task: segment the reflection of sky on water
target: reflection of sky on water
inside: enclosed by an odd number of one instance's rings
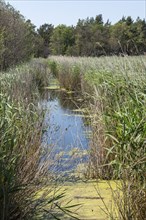
[[[67,171],[75,168],[80,162],[84,162],[87,161],[87,154],[85,154],[85,150],[89,149],[88,148],[88,140],[85,136],[85,131],[90,130],[90,128],[84,125],[83,121],[82,116],[79,116],[79,113],[74,112],[69,108],[66,105],[66,108],[61,106],[60,102],[59,97],[53,98],[55,99],[47,100],[49,101],[45,100],[40,104],[45,107],[44,108],[48,109],[45,116],[45,120],[44,125],[45,123],[46,130],[43,135],[42,140],[42,142],[45,148],[50,151],[50,157],[52,160],[56,158],[58,154],[62,152],[62,155],[58,160],[57,164],[54,164],[53,169],[53,170],[57,171]],[[75,151],[74,155],[70,152]],[[74,109],[76,108],[74,105]]]

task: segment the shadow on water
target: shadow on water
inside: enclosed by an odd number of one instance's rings
[[[88,160],[88,150],[89,140],[86,136],[87,133],[90,132],[90,126],[84,124],[85,119],[83,111],[78,110],[83,108],[84,104],[84,99],[80,98],[74,94],[67,94],[66,92],[57,90],[50,90],[45,93],[44,98],[40,102],[41,107],[46,111],[45,116],[44,125],[45,129],[43,133],[42,140],[42,145],[45,152],[44,155],[50,154],[49,155],[50,164],[49,169],[51,173],[59,174],[63,177],[67,177],[67,178],[75,173],[77,169],[82,163],[83,168]]]

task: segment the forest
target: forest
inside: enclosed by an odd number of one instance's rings
[[[121,18],[117,23],[113,24],[109,21],[104,22],[101,14],[94,17],[83,19],[84,20],[79,19],[76,26],[67,26],[63,24],[54,27],[53,24],[42,24],[38,29],[30,20],[26,20],[23,16],[10,5],[1,0],[0,5],[0,68],[1,70],[16,64],[27,60],[32,57],[46,57],[50,55],[84,56],[90,56],[97,57],[101,56],[124,55],[141,55],[146,53],[146,21],[138,17],[135,22],[130,16]]]

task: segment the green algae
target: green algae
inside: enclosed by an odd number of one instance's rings
[[[62,88],[58,85],[51,85],[47,87],[45,87],[45,89],[50,90],[64,91],[66,91],[66,89],[64,88]]]
[[[112,196],[114,190],[114,192],[119,190],[120,182],[118,181],[90,181],[86,182],[82,182],[74,183],[71,185],[67,185],[62,188],[66,188],[66,197],[71,200],[73,204],[82,204],[82,208],[81,206],[77,211],[78,216],[79,214],[80,219],[94,219],[98,220],[99,219],[109,219],[108,213],[107,212],[107,208],[109,209],[108,211],[113,213],[115,210],[114,201]]]
[[[78,112],[87,113],[87,108],[78,108],[71,111],[75,112]]]
[[[76,91],[66,90],[66,93],[69,94],[74,94],[75,92]]]
[[[117,181],[109,180],[110,181],[100,180],[96,181],[94,180],[90,180],[92,181],[65,182],[64,184],[53,190],[54,185],[50,186],[50,190],[52,186],[52,190],[45,199],[49,198],[54,195],[57,197],[59,194],[64,193],[64,197],[59,201],[62,206],[64,206],[69,202],[71,206],[78,205],[76,204],[80,205],[76,207],[76,206],[71,209],[71,211],[77,214],[79,218],[79,219],[86,220],[103,220],[110,219],[110,213],[115,213],[115,218],[113,219],[116,219],[116,207],[114,203],[113,193],[117,192],[117,195],[121,195],[121,182],[116,180]],[[42,191],[38,192],[38,198],[42,196],[45,192],[45,187]],[[70,219],[69,217],[65,217],[62,219]]]

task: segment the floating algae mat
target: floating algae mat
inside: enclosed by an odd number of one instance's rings
[[[62,91],[66,91],[66,89],[65,88],[61,88],[59,83],[57,79],[52,79],[49,85],[50,86],[45,87],[45,89],[50,90],[55,90],[58,91],[56,90]]]
[[[84,220],[88,219],[100,220],[104,220],[109,219],[108,212],[110,213],[114,213],[115,211],[114,201],[112,197],[113,192],[118,195],[120,195],[120,181],[100,181],[96,182],[94,181],[91,181],[87,182],[78,182],[73,184],[67,185],[63,187],[66,191],[67,195],[66,196],[67,199],[72,200],[72,204],[81,204],[78,209],[75,210],[78,215],[79,219]]]
[[[111,194],[115,193],[120,196],[120,185],[121,187],[120,181],[91,181],[83,182],[79,181],[81,182],[67,183],[67,182],[63,185],[59,187],[59,190],[55,189],[55,194],[53,190],[50,195],[55,196],[53,197],[60,195],[60,194],[65,192],[64,197],[61,199],[59,201],[62,207],[71,206],[72,206],[71,211],[72,213],[76,213],[75,216],[79,218],[77,219],[84,220],[106,220],[110,219],[108,214],[110,213],[114,214],[116,209],[114,205],[114,201]],[[62,219],[69,220],[73,219],[65,214],[60,218]],[[41,192],[40,192],[38,196],[41,196]],[[52,219],[54,218],[50,218],[48,219]],[[116,215],[115,218],[113,219],[116,219]],[[46,208],[47,210],[47,205]],[[57,218],[57,213],[56,216]]]

